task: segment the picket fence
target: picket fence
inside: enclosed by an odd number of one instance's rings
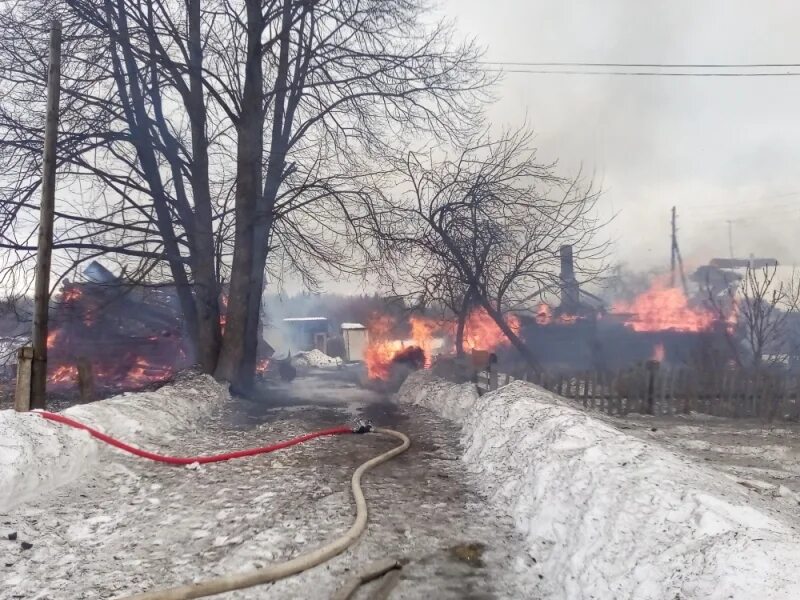
[[[629,413],[660,415],[686,414],[693,412],[726,417],[754,417],[766,419],[800,420],[800,375],[784,372],[768,371],[722,370],[718,372],[706,372],[687,367],[670,367],[648,362],[634,367],[614,372],[597,371],[574,373],[556,373],[538,372],[519,377],[493,371],[477,372],[476,381],[480,392],[484,393],[504,386],[516,379],[524,379],[562,396],[582,403],[585,408],[598,410],[611,415],[625,415]]]

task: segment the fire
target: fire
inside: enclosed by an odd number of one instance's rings
[[[60,335],[60,330],[49,331],[46,341],[46,345],[48,349],[53,349]]]
[[[130,382],[138,384],[153,383],[159,382],[171,378],[173,372],[172,367],[155,365],[143,357],[137,357],[133,366],[128,372],[126,378]]]
[[[220,298],[220,315],[219,319],[221,332],[224,335],[227,318],[227,314],[226,316],[228,305],[228,296],[223,294]]]
[[[62,300],[65,302],[72,302],[79,299],[82,295],[82,291],[78,288],[68,288],[63,291],[62,296]]]
[[[561,314],[556,318],[553,314],[553,309],[548,304],[542,303],[538,307],[535,316],[536,323],[543,326],[550,325],[554,323],[573,324],[577,322],[581,317],[577,315]]]
[[[678,331],[695,332],[707,330],[712,326],[715,320],[715,315],[704,309],[690,306],[688,299],[681,289],[667,286],[663,281],[656,281],[651,288],[635,298],[631,303],[619,302],[613,305],[612,312],[617,313],[629,314],[630,318],[626,321],[626,325],[639,332],[672,330]]]
[[[430,368],[433,345],[434,332],[441,327],[434,321],[421,317],[413,316],[409,319],[411,327],[411,337],[417,347],[421,348],[425,355],[425,368]]]
[[[256,371],[258,374],[262,374],[266,372],[268,368],[270,363],[269,359],[262,359],[257,361],[256,367]]]
[[[539,305],[536,315],[536,322],[540,325],[549,325],[552,320],[552,311],[549,305],[543,303]]]
[[[464,346],[466,350],[492,350],[500,346],[509,344],[509,340],[483,307],[472,312],[467,319],[464,335]],[[510,328],[515,334],[519,334],[520,326],[519,319],[514,315],[507,315],[506,321]]]
[[[76,366],[72,365],[61,365],[54,370],[48,377],[48,383],[55,384],[72,383],[78,378],[78,370]]]
[[[455,340],[457,325],[454,321],[439,321],[416,315],[409,318],[412,338],[408,340],[394,339],[391,336],[396,324],[392,317],[385,315],[374,315],[368,324],[370,342],[365,353],[365,360],[369,379],[390,380],[393,361],[400,355],[413,347],[419,347],[425,354],[424,368],[429,368],[434,350],[442,337]],[[464,331],[464,346],[466,350],[493,350],[510,342],[484,308],[473,310],[467,319]],[[508,315],[507,322],[512,331],[517,334],[520,329],[519,319],[513,315]],[[450,350],[455,350],[454,343]]]
[[[651,360],[658,362],[663,362],[665,358],[665,349],[663,343],[658,343],[654,346],[652,355]]]

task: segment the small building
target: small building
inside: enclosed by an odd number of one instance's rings
[[[365,357],[365,353],[369,342],[368,330],[365,326],[359,323],[341,323],[342,338],[344,342],[345,352],[345,359],[349,362],[363,361]]]
[[[329,330],[328,319],[323,317],[300,317],[298,318],[287,318],[283,319],[288,339],[289,347],[291,351],[305,351],[316,349],[327,354],[327,345]]]

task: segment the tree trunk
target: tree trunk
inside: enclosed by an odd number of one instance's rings
[[[465,355],[464,346],[464,336],[466,324],[469,314],[470,303],[468,295],[466,294],[462,303],[460,312],[457,316],[457,324],[455,345],[456,347],[456,353],[458,357],[462,357]]]
[[[251,280],[254,266],[255,242],[254,235],[256,206],[261,193],[264,119],[263,104],[264,97],[261,37],[262,29],[261,4],[259,0],[247,0],[247,57],[245,67],[245,79],[241,105],[241,111],[237,125],[237,167],[235,205],[236,220],[234,250],[225,331],[220,355],[215,374],[216,378],[240,385],[239,375],[244,353],[246,335],[255,335],[254,331],[248,331],[248,311],[252,293],[261,293],[260,288],[256,291]]]
[[[195,213],[193,266],[195,285],[195,302],[197,314],[197,359],[205,372],[213,373],[216,368],[221,342],[219,303],[219,287],[215,268],[213,218],[209,178],[208,142],[206,135],[207,112],[205,104],[202,77],[203,49],[202,51],[200,0],[189,0],[188,7],[189,39],[189,68],[190,86],[187,110],[190,119],[192,147],[191,179]]]
[[[481,304],[513,345],[520,353],[529,365],[535,369],[538,369],[538,362],[534,357],[531,351],[521,338],[510,328],[503,316],[492,304],[484,299],[482,299]]]
[[[289,88],[288,74],[292,0],[283,0],[279,58],[274,88],[272,124],[269,155],[263,196],[259,200],[255,210],[254,229],[254,255],[251,267],[250,278],[251,292],[247,307],[247,316],[242,358],[236,382],[245,390],[251,389],[254,382],[257,354],[258,340],[261,335],[261,305],[264,287],[264,279],[272,229],[274,224],[274,207],[283,176],[288,148],[288,134],[291,128],[291,117],[287,117],[286,104]]]

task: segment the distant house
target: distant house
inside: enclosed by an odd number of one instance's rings
[[[344,342],[345,352],[345,359],[349,362],[363,361],[365,357],[365,353],[369,342],[368,330],[365,326],[359,323],[341,323],[342,338]]]
[[[316,349],[327,354],[327,346],[329,331],[329,326],[328,319],[324,317],[298,317],[296,318],[287,318],[283,319],[283,323],[288,339],[289,349],[292,351],[305,351]]]

